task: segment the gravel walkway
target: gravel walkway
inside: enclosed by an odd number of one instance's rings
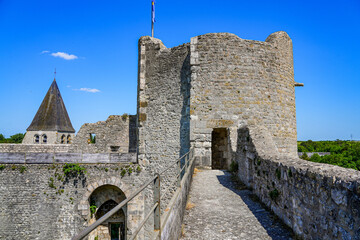
[[[258,240],[270,239],[283,240],[293,239],[291,230],[285,227],[275,216],[264,209],[253,194],[238,183],[233,181],[229,172],[218,170],[202,170],[194,176],[190,192],[190,203],[194,204],[193,208],[186,210],[184,218],[184,232],[182,239],[194,239],[219,240],[226,239]]]

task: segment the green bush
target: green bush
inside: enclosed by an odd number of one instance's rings
[[[21,166],[19,171],[21,172],[19,173],[24,173],[27,169],[25,166]]]
[[[93,216],[96,212],[97,206],[95,205],[91,205],[90,208],[91,216]]]
[[[54,179],[51,177],[50,176],[49,183],[48,184],[50,188],[56,189],[56,186],[54,184]]]
[[[276,201],[278,198],[280,194],[278,190],[276,188],[270,192],[269,193],[270,198],[274,201]]]
[[[82,175],[86,174],[86,169],[78,164],[70,163],[66,163],[63,167],[63,171],[65,176],[68,177],[75,177],[84,176]]]
[[[276,176],[279,181],[281,177],[281,171],[277,168],[275,171]]]

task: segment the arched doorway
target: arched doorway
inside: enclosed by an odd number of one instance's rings
[[[88,224],[91,224],[99,219],[125,199],[127,199],[123,191],[117,187],[113,185],[104,185],[92,191],[94,192],[89,196],[89,201],[91,213],[91,218]],[[125,206],[115,214],[100,225],[89,235],[89,239],[94,239],[109,240],[125,240],[126,238],[127,221],[126,217],[127,207]]]

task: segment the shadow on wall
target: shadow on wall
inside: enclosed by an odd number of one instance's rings
[[[136,124],[137,116],[135,115],[129,115],[129,148],[128,152],[136,152],[137,150],[137,137],[136,130],[137,122]]]
[[[181,70],[181,87],[180,91],[182,95],[183,99],[183,103],[181,112],[180,127],[180,153],[179,157],[180,157],[187,153],[190,149],[190,100],[189,102],[190,96],[190,89],[191,85],[190,66],[190,54],[188,54],[183,63]]]

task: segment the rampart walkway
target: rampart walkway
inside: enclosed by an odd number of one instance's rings
[[[285,227],[275,216],[263,208],[252,193],[237,182],[233,181],[229,172],[218,170],[202,170],[194,176],[190,192],[190,203],[194,204],[193,208],[186,210],[184,218],[184,235],[181,239],[204,239],[208,240],[223,239],[262,240],[267,239],[292,239],[292,232]],[[188,208],[192,205],[188,203]]]

